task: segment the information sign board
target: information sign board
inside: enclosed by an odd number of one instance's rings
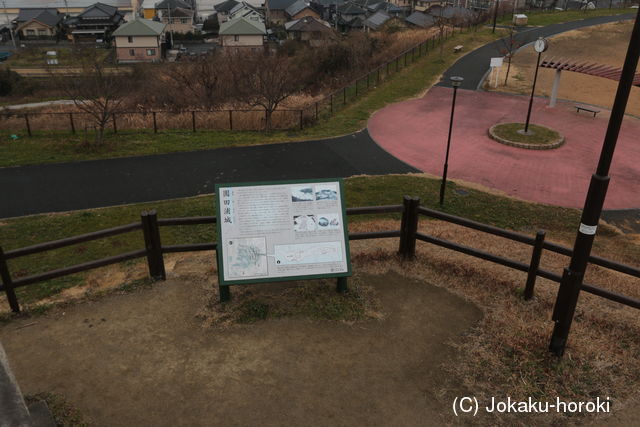
[[[217,251],[219,284],[223,286],[236,284],[331,277],[351,276],[348,235],[342,179],[258,183],[216,184],[218,246]]]

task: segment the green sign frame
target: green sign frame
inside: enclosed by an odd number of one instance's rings
[[[315,179],[272,181],[234,183],[221,183],[215,184],[215,198],[217,219],[216,223],[217,241],[216,257],[218,269],[218,282],[219,286],[239,285],[261,283],[316,279],[323,278],[333,278],[348,277],[352,276],[352,270],[348,231],[348,221],[344,199],[344,188],[343,179],[339,178],[330,178],[326,179]],[[342,234],[344,239],[345,253],[345,258],[347,271],[343,272],[316,274],[269,277],[262,278],[258,277],[253,277],[245,279],[224,280],[225,257],[224,246],[222,243],[222,228],[223,222],[222,207],[220,191],[223,188],[261,186],[292,185],[301,184],[314,184],[316,183],[338,183],[340,196],[338,200],[340,204],[340,210],[342,214]]]

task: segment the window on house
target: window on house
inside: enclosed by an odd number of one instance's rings
[[[135,49],[129,49],[129,52],[130,56],[135,56]]]
[[[237,41],[235,42],[239,41],[239,35],[234,35],[234,41]]]
[[[133,43],[133,36],[128,36],[128,43]]]
[[[181,18],[181,23],[183,24],[187,24],[187,18]]]
[[[154,49],[147,49],[147,56],[155,56],[156,52],[156,50]]]
[[[46,30],[44,29],[38,29],[38,35],[43,36],[47,35],[46,34]]]
[[[35,36],[35,30],[31,29],[27,29],[26,32],[27,36]]]

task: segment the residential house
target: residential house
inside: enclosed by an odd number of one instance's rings
[[[321,19],[335,23],[336,13],[336,9],[346,3],[346,0],[311,0],[311,5],[315,10],[319,11]]]
[[[371,13],[374,13],[380,11],[386,12],[390,16],[404,16],[406,12],[406,9],[385,1],[380,1],[366,6],[366,10]]]
[[[234,19],[242,17],[251,20],[255,21],[264,22],[265,17],[263,12],[259,9],[245,2],[240,2],[233,8],[229,12],[228,16],[228,20]]]
[[[338,19],[337,23],[340,31],[345,32],[362,29],[364,28],[364,22],[366,19],[366,11],[354,3],[350,2],[338,7]]]
[[[168,26],[165,31],[173,33],[186,33],[194,31],[194,20],[195,10],[193,9],[191,4],[183,0],[164,0],[155,4],[155,17]]]
[[[425,29],[435,26],[436,20],[432,15],[426,14],[422,12],[416,11],[404,19],[410,27],[416,27]]]
[[[21,39],[54,38],[58,33],[59,29],[59,25],[63,17],[55,8],[28,8],[26,9],[20,9],[18,16],[15,20],[16,25],[15,32]]]
[[[166,24],[156,21],[144,19],[136,19],[121,26],[112,33],[115,41],[117,62],[121,63],[140,62],[156,62],[162,59],[163,55],[163,47]]]
[[[336,34],[327,22],[319,20],[313,17],[305,17],[300,19],[285,23],[285,31],[286,29],[288,39],[295,40],[306,43],[313,47],[317,47],[325,44],[337,38]]]
[[[363,25],[367,32],[372,31],[379,31],[392,26],[399,27],[406,27],[402,19],[397,17],[388,15],[385,11],[379,11],[364,20]]]
[[[240,17],[223,23],[220,26],[219,34],[221,47],[228,51],[233,51],[237,52],[243,50],[259,50],[263,48],[264,44],[264,38],[266,34],[266,28],[264,23],[248,19],[243,17]]]
[[[221,24],[229,19],[229,12],[237,6],[239,2],[235,0],[227,0],[223,2],[215,5],[214,8],[218,18],[218,22]]]
[[[67,37],[73,42],[85,40],[93,41],[100,40],[109,40],[111,33],[124,21],[124,14],[117,9],[116,7],[101,3],[95,3],[87,8],[77,16],[66,19],[64,23],[68,28]]]
[[[430,8],[428,13],[438,20],[441,19],[452,25],[457,25],[468,22],[472,21],[476,16],[475,12],[465,8],[448,6],[442,7],[435,6]]]
[[[286,12],[287,8],[298,0],[266,0],[265,5],[266,17],[268,25],[282,25],[289,20],[289,18]]]
[[[298,0],[288,7],[285,12],[290,20],[298,20],[302,18],[307,16],[319,19],[320,15],[316,10],[312,8],[310,4],[303,0]]]

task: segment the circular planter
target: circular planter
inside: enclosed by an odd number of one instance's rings
[[[503,144],[520,148],[535,150],[543,150],[556,148],[561,146],[565,141],[564,136],[554,130],[544,126],[530,124],[529,129],[530,135],[524,135],[523,132],[513,131],[514,127],[524,128],[524,123],[501,123],[493,126],[488,130],[490,138],[498,142]]]

